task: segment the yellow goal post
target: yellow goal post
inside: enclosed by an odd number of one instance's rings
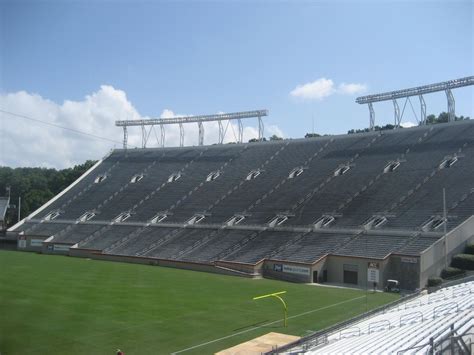
[[[280,300],[283,305],[284,311],[284,327],[287,327],[287,321],[288,317],[287,312],[288,314],[288,309],[287,305],[283,299],[283,298],[279,296],[286,293],[286,291],[282,291],[274,293],[273,293],[255,297],[254,296],[253,300],[257,300],[265,298],[273,297],[278,299],[279,300]]]

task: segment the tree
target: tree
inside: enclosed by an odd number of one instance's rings
[[[433,114],[428,115],[426,118],[427,123],[429,124],[433,124],[444,123],[449,121],[449,114],[445,112],[441,112],[437,117]],[[462,115],[460,116],[455,116],[455,121],[468,120],[471,118],[469,117],[465,117]]]
[[[264,137],[260,140],[257,138],[252,138],[247,142],[252,143],[262,141],[264,142],[268,140]]]
[[[306,138],[312,138],[319,137],[322,135],[315,133],[305,133],[307,134],[303,137]]]
[[[395,125],[391,124],[386,124],[388,125],[380,126],[375,126],[373,130],[376,131],[378,131],[391,130],[395,128]],[[366,128],[362,129],[355,129],[357,130],[352,129],[348,131],[348,134],[361,133],[369,132],[370,130],[369,128]],[[402,128],[401,126],[400,128]]]
[[[270,137],[269,138],[270,141],[274,141],[283,140],[283,138],[278,136],[274,134],[275,135],[273,135]]]
[[[433,124],[444,123],[449,121],[449,117],[448,113],[444,112],[441,112],[437,117],[433,114],[427,115],[426,120],[427,124]],[[376,131],[391,130],[395,128],[395,125],[391,124],[388,124],[384,126],[375,126],[374,129]],[[362,129],[352,129],[348,131],[348,134],[359,133],[369,132],[370,130],[369,128],[366,128]],[[465,120],[469,120],[471,118],[467,116],[467,117],[460,115],[462,116],[455,116],[455,121]]]

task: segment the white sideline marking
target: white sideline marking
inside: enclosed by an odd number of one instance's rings
[[[256,330],[263,327],[277,323],[283,321],[279,318],[278,320],[267,323],[251,328],[226,336],[200,344],[181,350],[171,353],[173,355],[185,352],[191,350],[213,343],[233,337],[239,335]],[[363,296],[355,297],[355,298],[347,300],[320,308],[308,311],[295,315],[288,317],[288,319],[291,319],[303,316],[312,313],[327,309],[333,307],[346,303],[359,299],[366,297],[365,295]]]

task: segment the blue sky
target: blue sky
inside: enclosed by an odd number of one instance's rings
[[[159,117],[165,109],[182,114],[200,114],[266,108],[271,110],[265,124],[276,126],[287,137],[301,137],[311,130],[313,116],[316,131],[322,133],[343,133],[352,128],[362,128],[368,126],[368,109],[353,102],[356,96],[408,87],[473,75],[474,50],[473,37],[474,6],[472,1],[317,1],[313,2],[225,1],[145,1],[140,2],[112,1],[0,1],[1,44],[0,93],[4,96],[23,91],[61,105],[67,100],[80,102],[100,89],[101,85],[108,85],[125,93],[128,101],[141,116]],[[333,90],[326,97],[309,99],[289,95],[297,87],[322,78],[333,81]],[[474,116],[473,87],[455,90],[457,114]],[[428,113],[438,113],[447,108],[444,92],[427,96]],[[377,123],[393,122],[391,102],[375,104]],[[350,94],[338,89],[342,83],[356,83],[366,90]],[[114,130],[109,137],[120,140],[120,131]],[[416,121],[409,109],[404,120]],[[10,102],[9,109],[22,110]],[[32,116],[35,111],[32,107],[26,112]],[[61,125],[61,118],[57,117],[55,122]],[[95,128],[84,126],[84,130]]]

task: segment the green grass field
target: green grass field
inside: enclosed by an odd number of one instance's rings
[[[364,312],[367,308],[372,308],[396,299],[397,295],[321,287],[268,280],[256,280],[151,266],[89,260],[76,258],[7,251],[0,251],[0,351],[1,355],[14,354],[113,354],[118,347],[128,354],[169,354],[223,337],[228,337],[181,353],[184,354],[210,354],[272,331],[301,336]],[[288,291],[285,296],[289,310],[289,326],[285,329],[280,322],[264,325],[283,317],[282,308],[275,298],[253,301],[251,297],[283,290]]]

